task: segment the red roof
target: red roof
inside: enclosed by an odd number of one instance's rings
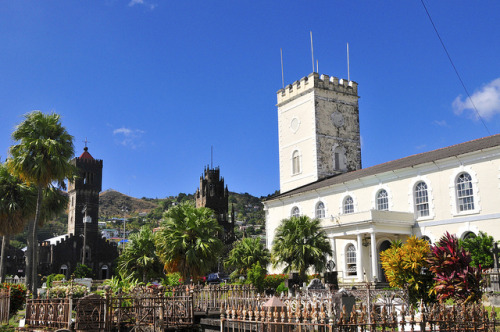
[[[87,159],[94,160],[94,159],[88,151],[88,148],[86,147],[85,146],[84,151],[79,158],[83,159]]]

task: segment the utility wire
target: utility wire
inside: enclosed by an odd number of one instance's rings
[[[488,135],[492,135],[491,134],[487,126],[476,107],[458,71],[440,35],[437,29],[423,0],[420,0],[432,25],[437,36],[450,62],[458,78],[474,109],[479,119],[480,119],[488,134]]]

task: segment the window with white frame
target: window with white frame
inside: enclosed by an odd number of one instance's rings
[[[292,208],[291,213],[291,217],[298,217],[300,216],[300,212],[299,208],[295,206],[295,207]]]
[[[346,261],[347,275],[349,276],[353,276],[357,275],[356,258],[356,249],[354,245],[353,244],[349,244],[346,249]]]
[[[301,171],[300,166],[300,156],[299,151],[295,150],[292,155],[292,174],[299,174]]]
[[[457,178],[456,183],[456,187],[457,203],[458,212],[469,211],[474,210],[474,196],[471,176],[467,173],[461,173]]]
[[[325,206],[323,202],[318,202],[316,206],[316,214],[315,212],[316,218],[325,218]]]
[[[354,213],[354,205],[353,198],[350,196],[346,196],[343,202],[343,213],[346,214]]]
[[[386,190],[382,189],[377,193],[376,200],[376,206],[377,210],[385,211],[389,210],[388,198],[388,194]]]
[[[425,182],[421,181],[416,184],[414,191],[415,211],[417,218],[430,216],[429,215],[428,189],[427,186]]]

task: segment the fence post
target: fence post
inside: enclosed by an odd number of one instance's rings
[[[72,293],[70,293],[68,297],[68,301],[67,303],[68,307],[67,316],[68,314],[67,328],[68,330],[71,329],[72,313],[73,312],[72,307],[73,309],[72,304],[73,300],[72,297]]]

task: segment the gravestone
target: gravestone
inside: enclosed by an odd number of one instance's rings
[[[295,296],[296,291],[302,284],[302,282],[299,276],[299,273],[291,273],[290,272],[289,277],[285,282],[285,286],[289,289],[289,293],[293,296]]]
[[[356,301],[354,296],[346,291],[342,289],[333,295],[333,302],[336,309],[335,312],[337,321],[340,317],[340,313],[342,312],[344,305],[345,307],[346,317],[348,320],[350,316]]]
[[[325,289],[325,285],[319,279],[315,278],[313,279],[312,279],[307,287],[307,290],[323,290]]]

